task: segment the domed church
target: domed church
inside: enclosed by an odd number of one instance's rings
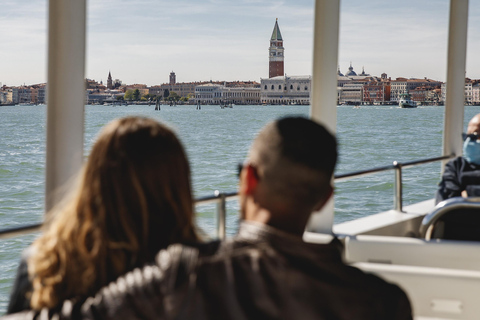
[[[350,76],[357,76],[356,72],[354,71],[353,70],[352,64],[350,63],[349,71],[347,72],[345,76],[349,77]]]

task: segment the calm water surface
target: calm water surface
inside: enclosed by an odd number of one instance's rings
[[[125,107],[87,106],[85,114],[85,150],[86,156],[100,129],[112,119],[129,115],[141,115],[151,117],[167,123],[175,129],[185,146],[191,163],[195,196],[211,195],[215,190],[233,191],[237,188],[236,165],[244,160],[251,142],[261,127],[269,121],[284,115],[308,115],[308,106],[236,106],[232,109],[221,109],[217,106],[203,106],[201,110],[195,110],[195,106],[162,107],[162,111],[154,111],[154,106],[129,106]],[[340,146],[340,156],[337,174],[390,164],[395,160],[400,162],[441,155],[441,139],[443,124],[443,107],[420,107],[416,109],[402,109],[390,106],[371,106],[355,109],[350,106],[340,106],[338,110],[337,134]],[[0,228],[11,227],[41,221],[43,215],[44,195],[45,131],[46,106],[16,106],[12,107],[0,107]],[[394,172],[385,172],[336,184],[335,207],[335,222],[346,221],[393,208]],[[439,180],[440,164],[434,163],[404,170],[404,205],[432,198]],[[36,235],[30,235],[8,240],[0,240],[0,314],[5,311],[11,286],[21,251],[30,244]],[[213,204],[197,207],[198,223],[207,233],[213,234],[215,225]],[[238,204],[234,200],[228,203],[227,233],[231,235],[236,231],[238,219]],[[475,114],[480,112],[480,107],[465,107],[465,124]]]

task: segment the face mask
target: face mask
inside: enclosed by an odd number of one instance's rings
[[[471,137],[468,137],[465,141],[463,147],[463,157],[469,162],[475,164],[480,165],[480,142],[476,141],[471,141]]]

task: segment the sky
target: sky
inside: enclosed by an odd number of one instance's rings
[[[177,82],[255,80],[268,77],[268,48],[276,17],[284,40],[285,54],[285,74],[290,75],[310,75],[312,66],[313,20],[314,0],[139,0],[94,0],[87,3],[87,55],[86,78],[105,82],[109,71],[113,78],[129,84],[140,83],[150,86],[168,82],[169,72],[175,71]],[[339,60],[340,71],[346,73],[351,62],[357,74],[364,68],[366,73],[377,76],[385,72],[389,77],[428,78],[444,81],[446,77],[446,52],[449,2],[445,0],[341,0]],[[44,0],[3,0],[0,15],[0,83],[13,86],[46,82],[47,24],[48,1]],[[477,57],[480,50],[480,0],[470,0],[467,60],[467,78],[480,79],[480,61]]]

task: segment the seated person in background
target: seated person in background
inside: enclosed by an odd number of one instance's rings
[[[66,299],[81,301],[126,272],[154,261],[156,253],[174,243],[192,243],[199,240],[193,222],[194,217],[189,165],[181,143],[169,128],[151,119],[136,117],[127,117],[112,122],[103,129],[93,147],[81,174],[79,183],[73,191],[71,198],[47,216],[51,218],[42,234],[27,251],[27,255],[20,265],[7,313],[28,309],[57,308]]]
[[[463,156],[457,157],[449,161],[446,165],[436,196],[436,203],[454,197],[465,197],[480,196],[480,142],[479,138],[480,132],[480,114],[476,114],[470,121],[468,125],[466,137],[463,148]]]
[[[303,243],[302,235],[312,212],[321,209],[332,194],[331,181],[337,157],[335,138],[322,126],[306,118],[284,118],[267,125],[255,139],[248,158],[241,171],[239,191],[242,222],[237,236],[222,243],[215,254],[199,256],[196,248],[180,245],[173,245],[157,254],[156,263],[126,274],[102,289],[94,298],[88,298],[80,308],[67,301],[62,310],[62,318],[115,319],[349,319],[390,319],[412,319],[410,303],[404,292],[397,286],[344,264],[341,255],[341,244],[336,238],[328,244]],[[29,319],[29,314],[21,314],[9,319]]]

